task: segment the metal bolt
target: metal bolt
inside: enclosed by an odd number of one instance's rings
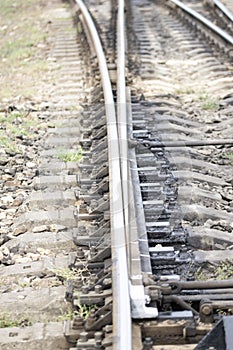
[[[92,190],[96,190],[98,187],[99,186],[95,183],[93,183],[91,187]]]
[[[88,338],[88,333],[86,332],[81,332],[80,335],[79,342],[86,342]]]
[[[103,281],[103,285],[106,286],[111,285],[112,281],[112,279],[110,278],[105,278]]]
[[[85,323],[85,327],[87,327],[87,329],[93,325],[96,320],[95,314],[95,310],[91,310],[89,316],[86,321]]]
[[[112,325],[106,325],[104,328],[105,332],[107,333],[111,333],[112,331]]]
[[[150,337],[146,337],[143,343],[143,350],[152,350],[153,343]]]
[[[103,332],[95,332],[94,337],[95,335],[95,341],[101,341],[102,343]]]
[[[87,294],[88,292],[88,287],[87,286],[83,286],[81,290],[83,294]]]
[[[97,282],[96,281],[98,278],[95,274],[91,274],[90,279],[91,283]]]
[[[202,314],[206,315],[207,316],[211,314],[212,313],[212,309],[210,305],[205,305],[201,307],[201,310]]]
[[[75,329],[83,328],[83,319],[79,316],[77,316],[73,321],[73,323],[72,328]]]
[[[100,285],[96,285],[95,288],[95,293],[102,293],[102,286]]]
[[[82,248],[80,246],[77,250],[77,258],[82,259],[86,256],[85,255]]]
[[[91,246],[90,249],[90,256],[91,258],[95,256],[96,252],[97,251],[95,247]]]
[[[78,286],[78,288],[82,287],[83,282],[82,277],[78,276],[77,276],[74,282],[75,287],[77,288]]]

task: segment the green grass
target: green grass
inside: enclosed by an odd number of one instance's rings
[[[1,129],[0,132],[0,148],[3,148],[7,150],[12,151],[16,153],[20,153],[20,150],[16,142],[10,137],[9,136],[5,136],[5,131],[4,133]]]
[[[38,120],[34,116],[27,112],[14,111],[11,113],[4,113],[0,114],[0,123],[1,127],[0,132],[0,147],[16,152],[20,152],[19,147],[19,142],[17,138],[24,136],[25,138],[30,139],[34,137],[34,131],[39,129],[41,126],[40,121],[38,124]]]
[[[65,162],[77,162],[81,160],[83,156],[82,153],[82,149],[80,148],[77,150],[65,151],[61,151],[58,155],[58,159],[59,159]]]
[[[65,280],[74,279],[77,277],[77,272],[76,270],[72,270],[68,268],[64,268],[62,269],[54,269],[51,271],[57,275],[55,276],[61,277]]]
[[[39,43],[44,41],[45,40],[45,36],[40,34],[36,35],[31,35],[27,38],[17,39],[17,40],[6,42],[8,43],[3,44],[0,50],[0,58],[3,59],[7,60],[9,63],[13,64],[17,63],[18,59],[19,60],[23,61],[21,63],[23,64],[25,59],[27,59],[35,55],[36,47]]]
[[[78,299],[76,303],[76,305],[78,309],[76,312],[76,315],[80,317],[84,320],[85,320],[89,317],[90,313],[92,310],[96,310],[97,308],[97,306],[95,305],[91,305],[81,304],[79,298]]]
[[[226,153],[224,156],[229,159],[229,164],[233,164],[233,153]]]
[[[58,316],[58,321],[60,321],[73,320],[77,314],[75,313],[77,312],[73,311],[69,310],[70,311],[61,311],[61,315]]]
[[[32,325],[32,324],[27,317],[19,317],[19,318],[15,316],[11,316],[10,314],[6,313],[0,313],[0,328],[6,328],[15,327],[28,326]]]
[[[81,277],[83,284],[90,276],[90,274],[86,266],[81,269],[71,269],[67,268],[55,269],[51,270],[52,272],[56,274],[56,276],[62,278],[64,281],[71,280],[79,279]]]
[[[216,268],[215,275],[217,280],[222,280],[231,279],[233,276],[233,260],[225,262],[226,261],[221,262],[219,266]]]
[[[194,94],[195,92],[195,90],[193,88],[189,87],[185,88],[180,88],[176,90],[175,91],[174,93],[179,95],[180,94]]]
[[[195,279],[200,281],[215,280],[225,280],[232,279],[233,277],[233,260],[227,260],[229,261],[224,261],[220,262],[218,266],[215,268],[214,273],[211,273],[207,271],[209,270],[203,271],[202,267],[199,267],[196,272],[195,275]]]
[[[61,315],[58,316],[58,321],[62,321],[71,320],[75,319],[75,317],[80,317],[84,320],[86,320],[89,316],[91,311],[97,309],[96,305],[91,305],[91,306],[84,304],[80,304],[79,301],[77,305],[78,309],[73,311],[74,310],[62,311],[61,309]]]
[[[0,46],[0,67],[1,75],[0,98],[12,98],[12,96],[30,96],[36,93],[38,88],[37,82],[38,78],[42,76],[49,66],[45,56],[46,43],[48,38],[48,30],[44,14],[46,2],[39,2],[35,0],[29,0],[25,1],[21,0],[14,1],[10,0],[0,0],[0,21],[1,25]],[[31,91],[30,95],[27,91]]]
[[[218,98],[211,96],[204,92],[202,92],[201,94],[200,92],[198,99],[201,103],[201,107],[203,110],[207,110],[216,111],[219,109],[220,102]]]
[[[195,274],[195,279],[199,281],[204,281],[208,279],[204,272],[203,272],[201,267],[199,268],[198,268]]]

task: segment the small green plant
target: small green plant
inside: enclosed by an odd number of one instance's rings
[[[32,324],[27,317],[22,317],[18,318],[17,316],[10,316],[10,314],[4,313],[0,313],[0,328],[4,328],[15,327],[29,326]]]
[[[226,309],[225,311],[222,309],[216,309],[217,314],[220,316],[226,316],[227,314]]]
[[[232,278],[233,278],[233,260],[226,260],[228,261],[223,261],[219,263],[219,264],[214,270],[214,272],[211,272],[207,270],[205,271],[204,272],[202,267],[200,267],[198,268],[195,274],[195,279],[200,281],[204,281],[212,279],[219,280],[226,280]]]
[[[76,270],[72,270],[68,268],[62,268],[64,269],[60,268],[62,269],[53,269],[52,272],[56,274],[56,276],[63,278],[64,280],[75,279],[77,275]]]
[[[79,310],[75,311],[77,316],[81,317],[84,320],[86,320],[89,316],[92,310],[96,310],[97,308],[97,306],[96,305],[92,305],[82,304],[80,302],[80,298],[78,298],[76,305],[78,309]]]
[[[58,316],[58,321],[63,321],[70,320],[74,319],[77,314],[76,312],[71,310],[65,311],[61,310],[61,315]]]
[[[78,150],[66,151],[65,153],[65,151],[58,154],[58,158],[63,161],[66,162],[77,162],[81,160],[83,156],[82,154],[82,150],[80,147]]]
[[[3,135],[3,134],[0,130],[0,147],[2,147],[6,149],[7,150],[17,153],[21,153],[21,152],[18,147],[17,145],[10,137]]]
[[[68,311],[61,310],[61,315],[58,316],[58,320],[61,321],[72,320],[76,317],[80,317],[84,320],[86,320],[89,316],[91,311],[97,309],[97,306],[95,305],[90,305],[82,304],[81,305],[80,300],[78,297],[77,308],[79,309],[75,310],[66,310]]]
[[[59,269],[53,269],[52,272],[55,273],[58,278],[60,278],[65,281],[70,280],[76,280],[78,279],[82,281],[83,283],[89,278],[90,274],[90,273],[86,267],[81,268],[83,269],[71,269],[67,268]]]
[[[18,111],[14,111],[11,113],[5,113],[0,115],[0,123],[6,125],[10,123],[14,122],[15,119],[19,117],[21,118],[24,115]]]
[[[201,103],[201,108],[204,110],[218,110],[219,108],[219,103],[220,105],[219,99],[213,97],[208,95],[207,93],[203,93],[199,95],[199,100]]]
[[[204,281],[208,278],[207,277],[203,271],[201,267],[199,267],[196,272],[195,275],[195,279],[200,281]]]
[[[185,88],[181,89],[183,88],[177,88],[179,89],[175,90],[175,94],[191,94],[195,93],[195,90],[193,88],[189,87]]]
[[[21,288],[25,288],[30,287],[30,282],[20,282],[19,285]]]
[[[232,164],[233,164],[233,154],[232,153],[228,153],[223,156],[227,157],[229,159],[229,163]]]
[[[20,126],[22,127],[18,127],[14,125],[8,125],[7,128],[7,130],[12,136],[17,137],[21,136],[25,136],[29,137],[30,135],[29,130],[27,128]]]
[[[81,34],[83,30],[82,26],[80,22],[79,21],[76,27],[77,27],[77,33],[80,34]]]
[[[215,274],[215,278],[218,280],[224,280],[229,279],[233,277],[233,260],[229,260],[231,261],[222,261],[218,267],[217,268]]]
[[[30,139],[35,136],[35,133],[31,131],[40,128],[42,123],[38,124],[38,120],[28,111],[20,111],[16,110],[10,113],[4,113],[0,114],[0,123],[1,127],[0,132],[0,146],[7,150],[12,151],[16,153],[21,153],[18,145],[19,143],[18,138],[25,138]]]

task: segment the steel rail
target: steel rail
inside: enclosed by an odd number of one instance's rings
[[[127,122],[126,95],[125,64],[125,53],[126,49],[125,34],[125,22],[124,9],[125,5],[124,0],[118,0],[117,29],[117,119],[119,139],[120,163],[121,179],[122,181],[123,207],[125,230],[122,234],[118,236],[117,243],[114,254],[118,263],[116,277],[117,277],[115,286],[118,299],[113,308],[113,316],[115,321],[115,325],[113,325],[113,333],[116,337],[120,335],[120,339],[113,344],[113,350],[132,349],[132,330],[131,307],[131,302],[128,310],[125,310],[124,303],[124,297],[130,298],[129,285],[129,256],[128,252],[129,242],[129,190],[128,185],[129,181],[128,160],[128,145]],[[127,274],[128,277],[123,284],[120,278],[122,274]]]
[[[123,196],[121,175],[120,166],[120,151],[116,115],[111,84],[105,56],[103,50],[99,36],[89,12],[81,0],[75,0],[85,20],[85,24],[95,49],[99,65],[105,101],[105,106],[107,123],[108,143],[109,175],[110,203],[111,240],[112,250],[112,268],[113,302],[113,350],[131,349],[132,338],[131,327],[131,316],[129,292],[129,283],[127,263],[125,236],[125,224],[123,206]]]
[[[177,0],[167,0],[173,3],[185,12],[189,14],[191,16],[196,19],[203,24],[208,28],[212,30],[214,33],[218,35],[229,44],[233,45],[233,37],[213,23],[200,14],[194,10],[190,9],[188,6],[184,5],[181,1]]]
[[[215,5],[220,9],[225,16],[233,22],[233,16],[232,12],[220,1],[218,0],[212,0]]]
[[[126,93],[125,66],[125,53],[126,49],[125,36],[125,29],[124,4],[124,0],[119,0],[118,3],[117,33],[117,118],[119,137],[121,170],[122,180],[123,195],[124,213],[126,232],[126,241],[127,243],[128,232],[129,211],[128,209],[129,201],[128,180],[129,174],[128,167],[129,169],[128,158],[128,133],[127,128]]]

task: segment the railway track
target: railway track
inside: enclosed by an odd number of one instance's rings
[[[1,272],[5,276],[19,274],[27,268],[27,279],[39,272],[38,278],[54,282],[54,288],[48,288],[49,299],[40,304],[34,322],[50,321],[20,329],[0,331],[4,350],[13,348],[24,349],[30,344],[37,344],[38,348],[65,349],[142,349],[146,350],[171,349],[230,349],[231,339],[228,330],[232,325],[233,290],[232,267],[232,197],[232,99],[233,87],[231,53],[233,40],[227,30],[230,26],[228,19],[224,20],[225,27],[211,35],[207,23],[198,25],[192,12],[184,13],[179,1],[129,1],[90,3],[91,17],[81,0],[70,1],[77,22],[79,42],[75,44],[74,36],[67,37],[60,29],[53,55],[59,60],[63,71],[57,88],[52,117],[60,126],[52,129],[43,149],[39,174],[34,180],[34,191],[28,200],[29,210],[17,218],[12,229],[31,238],[31,232],[37,233],[39,248],[47,246],[52,232],[56,232],[56,238],[52,238],[54,249],[52,258],[38,260],[46,266],[35,271],[31,262],[13,269],[4,267]],[[54,152],[61,144],[83,158],[70,163],[57,163],[57,152]],[[57,301],[65,296],[72,308],[70,320],[58,322],[59,310],[64,306]],[[2,245],[13,250],[16,246],[30,253],[25,245],[34,246],[34,240],[26,242],[25,237],[19,242],[16,238]],[[192,9],[205,11],[202,2],[191,1]],[[80,112],[70,107],[77,104],[76,94],[80,96]],[[208,9],[208,16],[216,15],[216,24],[219,20],[219,13]],[[43,335],[36,340],[33,327]],[[22,295],[28,299],[35,298],[23,290]],[[48,310],[48,321],[40,316]],[[76,75],[82,74],[82,85],[77,80]],[[37,295],[45,292],[39,286]],[[222,32],[224,37],[220,39],[216,34]],[[209,0],[204,5],[212,9]],[[61,103],[59,96],[66,96]]]
[[[199,105],[192,94],[191,89],[196,94],[193,75],[198,76],[198,68],[205,64],[205,68],[200,73],[203,85],[198,78],[196,83],[202,93],[213,96],[215,88],[211,87],[218,81],[227,81],[232,72],[225,73],[220,60],[217,66],[218,52],[210,47],[204,40],[196,40],[195,31],[189,33],[179,21],[175,21],[159,2],[142,4],[133,1],[127,8],[127,15],[131,17],[128,41],[129,61],[128,69],[132,78],[125,98],[127,109],[122,111],[128,118],[127,123],[118,120],[119,128],[120,140],[130,139],[128,169],[126,160],[120,161],[124,166],[122,171],[129,185],[124,188],[122,201],[130,204],[125,206],[124,218],[128,218],[126,227],[127,241],[119,244],[120,248],[125,245],[133,259],[128,266],[132,316],[134,320],[132,336],[134,348],[170,347],[185,348],[190,342],[189,348],[194,348],[197,344],[219,318],[221,312],[228,313],[230,304],[227,296],[224,310],[220,286],[225,287],[225,291],[231,293],[231,278],[221,282],[220,274],[213,277],[212,273],[216,266],[231,266],[231,249],[224,249],[231,246],[231,241],[224,248],[218,240],[226,236],[220,225],[232,221],[232,215],[223,202],[223,197],[218,196],[223,189],[231,192],[231,184],[217,170],[219,163],[212,160],[213,154],[222,152],[224,142],[231,148],[231,139],[220,141],[218,132],[209,129],[208,115],[216,119],[214,108]],[[115,320],[113,311],[113,348],[122,348],[125,336],[120,327],[116,330],[119,320]],[[77,341],[77,349],[94,342],[86,332],[86,338]],[[90,300],[95,287],[91,286],[88,293],[79,295],[82,302]],[[178,68],[174,60],[185,62],[184,54],[187,50],[187,72],[183,67]],[[215,94],[226,98],[226,86],[224,82]],[[99,246],[97,256],[106,254],[107,248]],[[190,58],[196,49],[195,61],[201,61],[193,67]],[[101,314],[93,312],[92,320],[97,324]],[[118,101],[117,118],[121,118],[121,110],[123,103]],[[187,91],[179,91],[181,80],[186,87]],[[125,123],[128,127],[126,138],[126,130],[121,131]],[[124,304],[113,296],[113,310],[115,301]],[[169,44],[176,38],[176,43],[170,48]],[[177,51],[173,54],[180,44],[180,57]],[[117,311],[120,306],[116,305],[115,313],[119,316]],[[194,108],[195,116],[189,116]],[[206,80],[202,77],[206,69]],[[207,118],[207,129],[203,124]],[[205,283],[201,278],[211,280]],[[117,98],[122,98],[118,90]],[[227,253],[228,261],[223,258]],[[174,85],[174,76],[178,81]],[[131,346],[130,342],[123,348]],[[103,340],[102,346],[107,347]],[[195,145],[203,148],[194,148]],[[184,98],[185,109],[182,102]],[[117,340],[119,334],[123,335]],[[158,39],[157,33],[161,33]],[[230,82],[227,87],[228,93]],[[165,43],[167,37],[167,48]]]

